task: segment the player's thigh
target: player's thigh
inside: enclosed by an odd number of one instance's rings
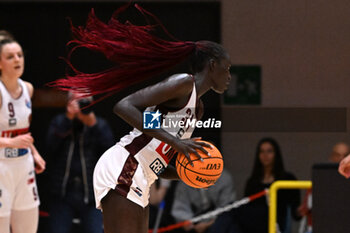
[[[110,190],[106,196],[102,200],[103,220],[105,233],[148,233],[148,211],[149,211],[148,207],[144,208],[122,196],[114,190]]]
[[[4,221],[5,223],[8,217],[8,221],[11,214],[11,210],[13,209],[13,205],[16,194],[16,186],[17,188],[16,175],[16,167],[12,166],[0,159],[0,212],[1,224],[2,226]]]
[[[11,223],[11,227],[12,233],[36,233],[37,231],[39,216],[39,211],[38,207],[36,207],[31,209],[25,210],[13,210],[11,214],[11,220],[10,218]]]
[[[33,160],[30,154],[27,159],[18,163],[17,168],[16,187],[12,209],[13,210],[24,210],[33,209],[39,206],[40,203],[38,193],[36,182]]]
[[[9,233],[10,231],[10,218],[9,216],[7,217],[0,217],[0,232],[3,233]]]

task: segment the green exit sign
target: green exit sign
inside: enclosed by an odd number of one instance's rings
[[[256,65],[254,66],[231,66],[230,70],[232,78],[230,84],[228,88],[224,94],[224,104],[235,105],[261,105],[261,67]]]

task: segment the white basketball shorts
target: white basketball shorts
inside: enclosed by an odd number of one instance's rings
[[[34,162],[31,154],[28,154],[21,157],[15,158],[6,158],[0,159],[0,217],[6,217],[10,216],[12,210],[18,211],[31,209],[37,207],[40,203],[36,184],[34,166]]]
[[[93,179],[96,208],[101,209],[101,201],[112,188],[121,195],[144,208],[149,204],[149,192],[150,186],[153,182],[153,181],[148,180],[137,160],[123,147],[117,144],[116,144],[105,152],[98,161],[95,167]]]

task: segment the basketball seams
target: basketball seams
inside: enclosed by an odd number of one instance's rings
[[[178,174],[178,175],[180,178],[180,180],[182,176],[181,175],[182,170],[181,167],[182,164],[179,162],[178,158],[179,154],[176,159],[177,165],[180,165],[180,167],[176,166],[176,167]]]
[[[206,188],[212,185],[208,185],[201,187],[203,186],[200,186],[192,181],[188,176],[186,172],[189,171],[193,173],[198,174],[198,173],[193,171],[187,168],[187,165],[190,163],[187,163],[186,167],[182,166],[184,167],[183,171],[184,169],[184,174],[189,182],[193,184],[195,186],[199,188]],[[209,175],[201,174],[199,172],[199,175],[206,176],[207,176]],[[221,174],[215,176],[219,176],[217,179],[220,177]]]
[[[182,164],[186,158],[186,156],[184,155],[180,164]]]
[[[183,167],[185,168],[183,169],[186,169],[192,172],[200,175],[209,176],[216,176],[220,175],[222,171],[218,174],[212,175],[214,174],[206,174],[200,173],[190,169],[191,168],[187,168],[187,166],[189,163],[188,161],[185,165],[180,163],[178,164]],[[207,158],[203,158],[205,159],[216,158],[221,158],[219,157],[211,157]],[[198,160],[194,160],[192,161],[197,161],[201,159],[196,159]]]
[[[224,162],[220,152],[214,145],[214,150],[212,150],[208,153],[212,153],[212,157],[210,157],[205,154],[200,153],[203,157],[205,156],[207,157],[203,158],[204,162],[203,164],[199,164],[201,159],[196,156],[195,154],[191,153],[190,156],[191,161],[195,163],[194,167],[189,166],[191,163],[184,154],[178,154],[176,160],[176,169],[179,176],[182,181],[186,184],[195,188],[205,188],[209,187],[214,184],[220,177],[222,173],[222,170],[224,166]],[[206,174],[206,172],[211,173],[217,173],[215,174]],[[183,158],[179,158],[180,155]],[[220,164],[222,166],[219,168]]]
[[[178,173],[183,182],[186,184],[187,184],[188,181],[189,182],[193,184],[193,186],[197,186],[194,188],[203,188],[194,183],[190,180],[186,173],[186,169],[185,165],[184,167],[182,163],[186,158],[186,156],[183,156],[183,158],[181,164],[178,159],[177,157],[177,161],[179,165],[180,165],[178,169],[179,171]],[[186,181],[185,183],[183,179],[185,178],[187,179],[187,183]],[[184,175],[184,176],[181,175],[182,171]]]
[[[223,160],[222,157],[206,157],[208,158],[203,158],[203,160],[210,159],[219,159]],[[191,160],[193,161],[197,161],[201,159],[194,159],[196,160]]]
[[[180,166],[178,174],[181,179],[182,175],[182,171],[184,174],[185,172],[181,170],[184,170],[186,168],[182,169],[180,168],[184,166],[183,165],[182,162],[183,164],[183,162],[186,158],[186,156],[184,155],[181,162],[180,161],[179,159],[178,159],[180,155],[179,153],[176,159],[178,163],[178,165],[179,163],[181,167]]]
[[[193,172],[191,170],[187,168],[187,165],[190,163],[187,163],[185,167],[184,165],[183,168],[185,176],[189,182],[193,184],[195,186],[199,188],[204,188],[208,187],[208,185],[204,187],[202,187],[192,181],[188,176],[186,172],[186,171],[190,171]]]
[[[190,179],[189,178],[187,175],[185,168],[184,171],[185,176],[190,183],[191,183],[198,188],[204,188],[208,187],[208,185],[204,187],[202,187],[195,183]]]

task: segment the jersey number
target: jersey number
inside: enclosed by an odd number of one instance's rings
[[[13,105],[10,101],[8,104],[9,117],[10,116],[12,119],[15,115],[15,113]]]

